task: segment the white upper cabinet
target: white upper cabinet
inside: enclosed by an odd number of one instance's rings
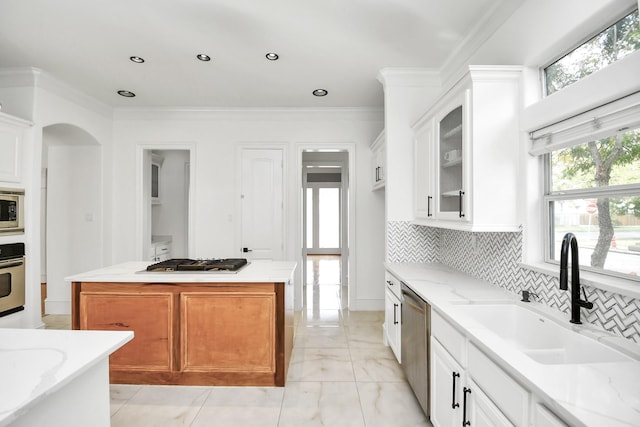
[[[424,122],[420,128],[416,130],[414,152],[414,184],[415,188],[414,195],[414,214],[415,218],[424,219],[431,219],[434,215],[434,209],[435,203],[434,199],[435,191],[434,187],[435,177],[432,170],[424,166],[433,163],[434,138],[433,119],[429,119]]]
[[[471,66],[468,73],[428,110],[413,126],[415,139],[414,198],[415,223],[437,227],[472,231],[519,231],[516,199],[519,132],[518,119],[521,106],[520,96],[521,68],[512,66]]]
[[[445,219],[465,221],[468,213],[468,206],[466,194],[468,186],[465,180],[468,174],[464,167],[468,164],[464,156],[467,150],[463,138],[468,132],[463,126],[463,119],[468,119],[468,112],[466,111],[468,90],[465,90],[449,101],[435,118],[434,154],[432,158],[435,166],[435,180],[437,184],[436,217],[441,220]]]
[[[377,190],[385,187],[386,182],[385,178],[386,166],[386,142],[385,133],[383,130],[381,133],[371,145],[372,155],[372,189]]]
[[[21,119],[2,113],[0,113],[0,182],[20,183],[22,179],[22,165],[23,147],[25,135],[25,129],[30,128],[30,123]]]

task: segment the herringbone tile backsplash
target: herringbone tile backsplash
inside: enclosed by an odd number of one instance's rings
[[[522,252],[522,233],[474,233],[413,225],[409,222],[388,222],[387,227],[387,236],[388,260],[392,262],[440,262],[517,294],[524,289],[528,289],[537,294],[540,302],[569,314],[570,309],[570,292],[560,290],[557,277],[521,268],[519,264]],[[583,320],[640,344],[640,300],[611,292],[585,286],[585,290],[588,300],[594,302],[594,308],[590,310],[583,310]]]
[[[438,262],[439,248],[439,238],[438,234],[439,230],[431,227],[425,227],[411,224],[409,221],[395,221],[387,223],[387,255],[386,259],[392,262],[411,262],[415,263]]]

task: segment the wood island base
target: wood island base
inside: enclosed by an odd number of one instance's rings
[[[73,281],[72,286],[72,329],[97,330],[133,330],[134,339],[110,356],[110,383],[125,384],[255,386],[284,386],[293,345],[293,283],[155,283],[135,282],[127,283],[81,282]]]

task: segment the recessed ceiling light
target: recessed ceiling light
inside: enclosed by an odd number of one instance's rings
[[[200,60],[206,62],[211,60],[211,57],[205,54],[199,54],[195,57]]]
[[[127,90],[120,90],[116,92],[123,97],[127,97],[131,98],[136,96],[135,93],[132,92]]]
[[[138,56],[131,56],[130,59],[132,62],[139,63],[144,63],[145,61],[144,59]]]
[[[326,96],[328,93],[329,92],[325,89],[317,89],[312,92],[314,96],[321,97]]]
[[[279,55],[275,53],[271,52],[265,55],[266,58],[271,61],[275,61],[279,59]]]

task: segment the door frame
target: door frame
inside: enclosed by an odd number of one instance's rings
[[[157,142],[155,143],[140,143],[136,144],[135,152],[136,160],[136,191],[135,210],[136,208],[135,225],[135,251],[140,260],[148,261],[148,256],[150,241],[150,230],[151,224],[145,224],[145,221],[150,218],[151,212],[150,213],[151,205],[145,203],[147,192],[145,185],[145,151],[160,150],[184,150],[189,151],[189,179],[187,239],[188,239],[188,256],[192,256],[195,252],[195,199],[196,181],[195,177],[196,171],[196,142],[171,142],[163,143]]]
[[[339,247],[334,249],[338,250],[342,255],[342,248],[346,247],[348,243],[344,232],[345,228],[345,217],[344,212],[346,204],[344,198],[344,180],[345,182],[344,171],[345,165],[341,162],[334,162],[328,161],[319,163],[324,166],[334,166],[340,169],[340,173],[342,176],[340,183],[334,183],[316,182],[309,184],[308,180],[305,187],[305,175],[308,176],[309,172],[303,169],[303,180],[302,178],[303,191],[310,188],[314,190],[314,195],[316,189],[325,188],[339,188],[339,210],[340,214],[339,221]],[[306,194],[302,194],[302,200],[303,204],[302,231],[303,247],[302,245],[303,254],[309,255],[307,245],[306,236],[306,232],[308,224],[306,220],[307,216]],[[314,247],[312,250],[312,255],[327,254],[335,254],[336,250],[328,249],[324,250]],[[318,218],[314,216],[314,246],[319,243],[319,236],[315,236]],[[319,207],[318,201],[314,196],[314,215]],[[306,162],[306,164],[312,164],[315,162]]]
[[[347,265],[342,265],[343,272],[347,269],[343,277],[347,276],[346,282],[348,291],[347,308],[357,299],[356,290],[356,224],[355,220],[356,204],[356,143],[352,142],[334,143],[319,142],[313,143],[296,143],[296,163],[295,167],[296,183],[295,192],[297,211],[297,217],[295,233],[295,259],[299,266],[303,266],[305,260],[303,242],[304,207],[303,180],[303,152],[308,151],[318,151],[323,150],[344,151],[348,153],[348,172],[345,177],[343,170],[343,176],[346,180],[348,191],[347,197],[348,201],[346,216],[347,235],[343,236],[343,240],[349,243],[342,248],[343,256],[347,257]],[[301,310],[303,303],[303,289],[306,279],[303,275],[305,268],[298,268],[296,273],[295,300],[295,310]]]

